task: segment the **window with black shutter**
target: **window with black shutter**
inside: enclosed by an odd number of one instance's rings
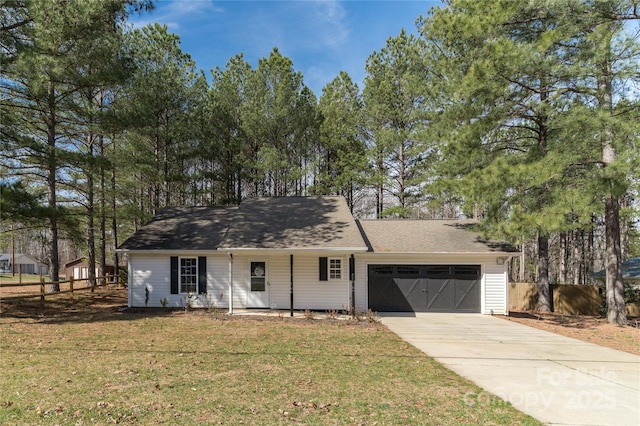
[[[319,281],[339,280],[343,280],[343,262],[341,258],[337,258],[319,257]]]

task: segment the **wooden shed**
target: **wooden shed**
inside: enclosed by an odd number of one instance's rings
[[[88,273],[89,267],[87,258],[82,257],[71,261],[65,264],[65,275],[67,279],[71,279],[73,277],[74,280],[88,279]],[[105,274],[113,277],[115,269],[113,264],[106,264],[105,267]],[[97,278],[100,276],[99,265],[96,265],[95,273]]]

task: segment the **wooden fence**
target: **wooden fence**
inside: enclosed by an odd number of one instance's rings
[[[107,275],[103,277],[96,277],[94,285],[88,279],[77,279],[63,280],[52,282],[46,282],[43,276],[39,282],[15,283],[0,283],[0,289],[14,287],[25,287],[29,286],[34,288],[39,288],[39,292],[31,292],[28,294],[6,295],[2,294],[1,299],[7,301],[24,299],[39,298],[44,303],[47,296],[69,293],[72,299],[75,292],[82,291],[92,291],[99,287],[110,285],[114,286],[122,287],[122,284],[117,277]],[[46,290],[49,285],[58,285],[61,290],[48,292]],[[83,283],[85,285],[77,285]]]
[[[558,313],[566,315],[589,315],[596,316],[600,314],[600,309],[604,296],[598,286],[592,285],[555,285],[550,285],[550,290],[552,297],[552,311]],[[536,311],[538,300],[538,288],[537,284],[525,283],[509,283],[509,309],[512,311]],[[636,304],[630,304],[627,304],[627,315],[632,316],[636,316],[640,315],[640,307]]]

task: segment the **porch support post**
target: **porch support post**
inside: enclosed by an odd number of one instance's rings
[[[229,264],[228,262],[229,267],[228,272],[229,283],[228,296],[228,312],[229,314],[233,314],[233,257],[232,253],[228,253],[229,257]]]
[[[290,316],[293,317],[294,315],[294,286],[293,288],[294,282],[294,257],[292,253],[290,256]]]
[[[349,269],[351,288],[351,301],[350,306],[352,316],[353,315],[355,315],[355,261],[354,254],[351,254],[349,261]]]

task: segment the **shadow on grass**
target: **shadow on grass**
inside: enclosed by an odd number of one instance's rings
[[[127,308],[127,290],[114,288],[98,288],[93,292],[85,291],[76,293],[73,298],[69,294],[47,295],[43,305],[38,298],[17,300],[6,298],[0,300],[0,315],[3,324],[12,323],[8,319],[12,318],[19,322],[29,319],[43,323],[81,323],[106,322],[124,320],[128,321],[150,317],[168,316],[183,312],[182,310],[170,309],[153,309],[131,310]]]
[[[72,299],[69,294],[47,295],[43,306],[38,298],[17,300],[5,299],[0,299],[0,323],[7,324],[22,322],[28,320],[45,324],[88,323],[94,323],[120,321],[135,321],[147,318],[167,317],[184,315],[201,316],[203,320],[236,321],[242,320],[260,322],[314,323],[319,321],[356,326],[366,327],[378,325],[378,321],[369,321],[365,315],[359,319],[351,319],[345,320],[329,318],[323,318],[320,312],[312,313],[311,318],[300,316],[292,318],[284,314],[278,316],[270,315],[244,315],[240,314],[228,315],[226,309],[196,309],[187,313],[183,308],[127,308],[127,290],[114,288],[97,288],[93,293],[86,291],[76,293]]]

